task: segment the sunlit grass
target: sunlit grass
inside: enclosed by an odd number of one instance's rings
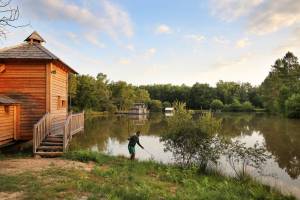
[[[165,165],[151,161],[145,161],[141,162],[135,161],[131,161],[126,158],[109,156],[87,151],[68,152],[64,158],[87,162],[91,161],[95,162],[94,168],[90,171],[74,169],[49,168],[39,172],[26,172],[14,175],[10,175],[0,174],[0,192],[12,192],[23,191],[24,199],[78,199],[82,197],[88,197],[88,199],[122,199],[126,200],[161,199],[201,199],[246,199],[279,199],[286,200],[295,198],[282,195],[274,189],[251,180],[241,182],[233,178],[225,177],[217,173],[205,174],[201,174],[195,169],[182,169],[173,165]]]

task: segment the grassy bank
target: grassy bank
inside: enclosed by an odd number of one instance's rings
[[[130,161],[126,158],[109,156],[85,151],[77,151],[66,154],[65,159],[75,160],[85,162],[94,161],[95,165],[91,171],[76,169],[48,168],[38,172],[31,172],[29,171],[18,174],[9,175],[0,173],[0,192],[16,192],[23,191],[23,197],[26,199],[79,199],[83,197],[90,199],[124,199],[128,200],[157,199],[225,199],[231,200],[254,199],[277,199],[275,200],[295,199],[292,197],[284,196],[275,190],[251,180],[240,182],[232,178],[224,177],[216,174],[206,175],[198,174],[196,170],[192,169],[181,169],[175,166],[164,165],[149,161],[145,162]]]

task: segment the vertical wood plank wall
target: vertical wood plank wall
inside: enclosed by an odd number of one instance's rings
[[[8,96],[20,102],[20,136],[15,139],[27,140],[32,139],[33,129],[33,125],[45,114],[46,110],[46,64],[23,64],[6,64],[6,71],[0,74],[0,94]]]
[[[51,64],[51,71],[55,71],[57,72],[51,74],[50,88],[51,92],[50,91],[51,98],[50,102],[51,120],[51,133],[54,134],[62,134],[64,124],[67,117],[68,111],[68,92],[67,84],[68,80],[68,73],[60,68],[54,64]],[[59,99],[61,100],[65,100],[65,107],[59,107]]]

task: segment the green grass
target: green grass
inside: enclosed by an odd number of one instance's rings
[[[94,161],[96,164],[91,172],[77,169],[60,169],[58,168],[46,169],[40,172],[27,172],[16,175],[10,175],[0,174],[0,192],[5,192],[24,191],[24,199],[77,199],[85,195],[89,199],[122,199],[126,200],[161,199],[177,200],[185,199],[210,200],[208,199],[229,200],[244,200],[248,199],[259,200],[287,200],[296,198],[288,196],[284,196],[270,187],[260,184],[253,180],[249,180],[241,182],[235,179],[222,176],[217,173],[213,173],[209,175],[202,175],[198,173],[196,169],[184,169],[171,165],[165,165],[150,161],[141,162],[135,161],[131,161],[123,157],[113,157],[92,152],[82,151],[78,151],[65,154],[66,159],[76,160],[84,162]]]
[[[5,153],[5,154],[0,152],[0,162],[1,160],[10,159],[24,158],[28,158],[32,157],[32,153],[30,152],[22,152],[12,153],[14,154],[10,153]]]

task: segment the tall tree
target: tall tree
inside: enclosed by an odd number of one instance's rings
[[[285,107],[285,102],[288,98],[294,94],[299,93],[300,89],[300,66],[297,57],[292,54],[294,53],[288,52],[282,59],[278,59],[271,68],[271,72],[269,74],[263,82],[260,87],[265,107],[270,111],[275,112],[283,112]]]
[[[190,98],[189,104],[188,102],[189,107],[196,109],[209,109],[210,107],[211,102],[215,99],[215,92],[214,88],[211,87],[207,84],[203,84],[197,83],[192,86],[189,98]]]

